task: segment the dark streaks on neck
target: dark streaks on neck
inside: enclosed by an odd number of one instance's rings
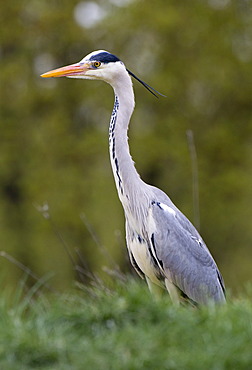
[[[114,107],[112,112],[111,117],[109,129],[109,144],[112,155],[112,161],[114,162],[115,166],[118,184],[122,195],[123,195],[123,191],[122,180],[120,175],[118,159],[117,160],[115,151],[116,152],[115,147],[116,149],[115,130],[117,118],[117,115],[119,107],[119,102],[117,97],[116,95],[115,100]]]

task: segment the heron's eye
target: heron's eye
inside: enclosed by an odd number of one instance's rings
[[[98,68],[101,66],[101,62],[97,61],[96,61],[94,62],[93,63],[93,67]]]

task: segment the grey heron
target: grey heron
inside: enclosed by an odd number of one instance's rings
[[[109,127],[109,148],[111,164],[118,195],[124,210],[126,222],[126,238],[128,251],[131,262],[139,275],[146,280],[150,290],[154,291],[159,287],[167,289],[173,302],[178,303],[185,298],[197,304],[218,303],[225,302],[225,290],[223,278],[212,256],[200,235],[192,224],[163,191],[158,188],[147,184],[140,178],[130,154],[127,133],[130,120],[135,104],[133,86],[131,77],[135,78],[145,86],[154,96],[158,92],[129,71],[118,57],[104,50],[99,50],[89,54],[78,63],[50,71],[41,75],[43,77],[65,77],[95,80],[103,80],[112,86],[115,96],[115,100]]]

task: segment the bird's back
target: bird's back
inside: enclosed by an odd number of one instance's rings
[[[192,224],[183,214],[171,201],[167,195],[159,189],[153,187],[149,187],[150,193],[147,216],[144,225],[139,225],[139,229],[145,230],[139,235],[133,239],[135,244],[133,246],[128,237],[129,250],[132,255],[131,258],[135,264],[144,259],[145,265],[137,267],[145,269],[144,274],[155,283],[166,279],[185,295],[196,303],[205,304],[210,301],[217,302],[221,302],[225,301],[225,290],[223,280],[216,264],[212,256],[198,232]],[[142,259],[138,256],[141,252]],[[152,278],[154,273],[155,279]],[[148,275],[150,270],[152,273]]]

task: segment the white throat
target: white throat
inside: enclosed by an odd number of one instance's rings
[[[125,212],[126,218],[131,218],[135,224],[144,205],[144,191],[148,186],[141,179],[135,168],[134,163],[131,157],[128,144],[128,138],[127,133],[130,120],[134,107],[134,95],[131,78],[126,71],[122,78],[118,79],[116,85],[112,85],[115,93],[115,102],[111,117],[109,131],[109,144],[110,158],[114,177],[119,197]],[[140,204],[139,199],[142,199],[142,204]]]

